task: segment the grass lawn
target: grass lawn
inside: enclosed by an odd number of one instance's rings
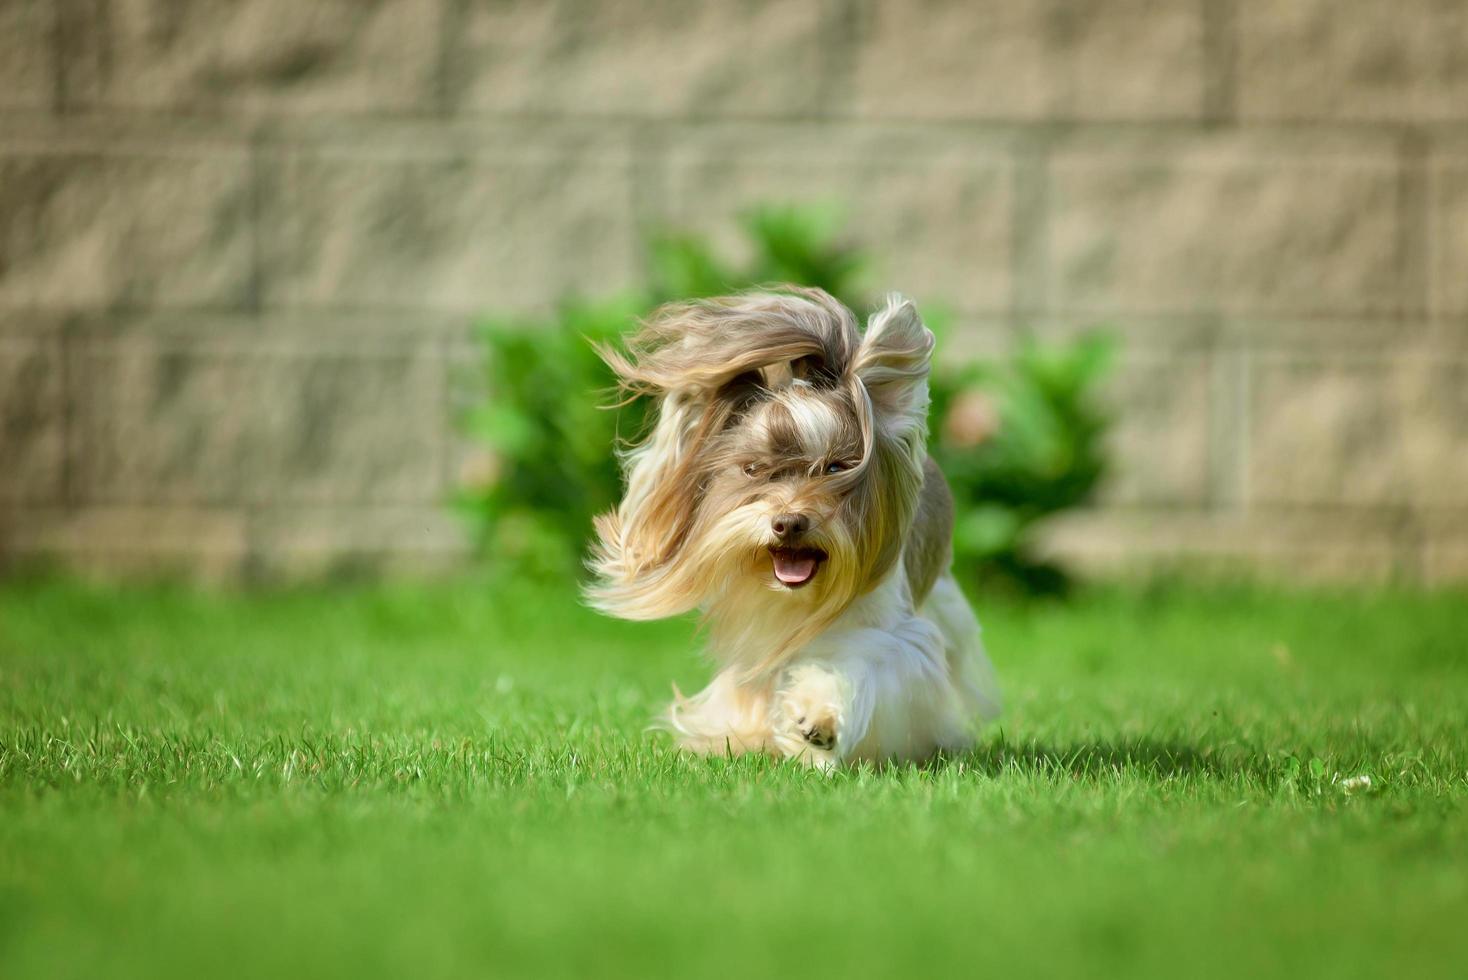
[[[606,976],[1114,975],[1130,977],[1464,976],[1468,955],[1468,594],[1281,593],[1242,588],[1101,589],[1067,606],[979,603],[1009,709],[979,751],[935,767],[819,774],[767,761],[685,759],[641,729],[674,680],[690,689],[705,677],[687,624],[629,625],[600,620],[560,591],[463,581],[452,585],[339,588],[231,597],[160,588],[117,591],[51,582],[0,586],[0,975],[9,978],[282,976]]]

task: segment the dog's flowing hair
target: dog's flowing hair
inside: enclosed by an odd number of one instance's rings
[[[893,295],[862,332],[850,310],[821,290],[783,287],[776,290],[667,306],[654,314],[622,348],[602,347],[625,398],[650,397],[656,408],[649,434],[622,454],[627,488],[618,508],[597,518],[589,600],[604,612],[630,619],[657,619],[701,609],[714,658],[724,667],[707,689],[692,698],[677,697],[662,720],[684,747],[703,752],[769,751],[828,767],[846,759],[915,759],[967,744],[977,719],[993,715],[997,702],[972,613],[948,571],[953,506],[941,474],[926,455],[929,364],[934,340],[910,302]]]

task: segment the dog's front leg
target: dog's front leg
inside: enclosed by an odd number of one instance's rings
[[[702,754],[727,755],[771,751],[769,706],[771,697],[771,684],[741,684],[739,669],[727,668],[719,673],[703,691],[686,698],[680,692],[661,718],[659,726],[671,731],[681,748]]]
[[[864,736],[870,723],[872,698],[864,673],[857,664],[828,661],[810,661],[796,664],[786,670],[777,688],[771,710],[772,740],[777,753],[828,770],[848,758]]]

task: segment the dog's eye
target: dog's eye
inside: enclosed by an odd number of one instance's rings
[[[825,468],[825,473],[828,475],[839,473],[847,470],[851,468],[850,464],[844,461],[830,461]]]

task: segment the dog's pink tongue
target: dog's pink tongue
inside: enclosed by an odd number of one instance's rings
[[[814,573],[817,560],[813,557],[798,557],[793,555],[776,552],[773,557],[775,575],[782,583],[794,585],[807,581]]]

